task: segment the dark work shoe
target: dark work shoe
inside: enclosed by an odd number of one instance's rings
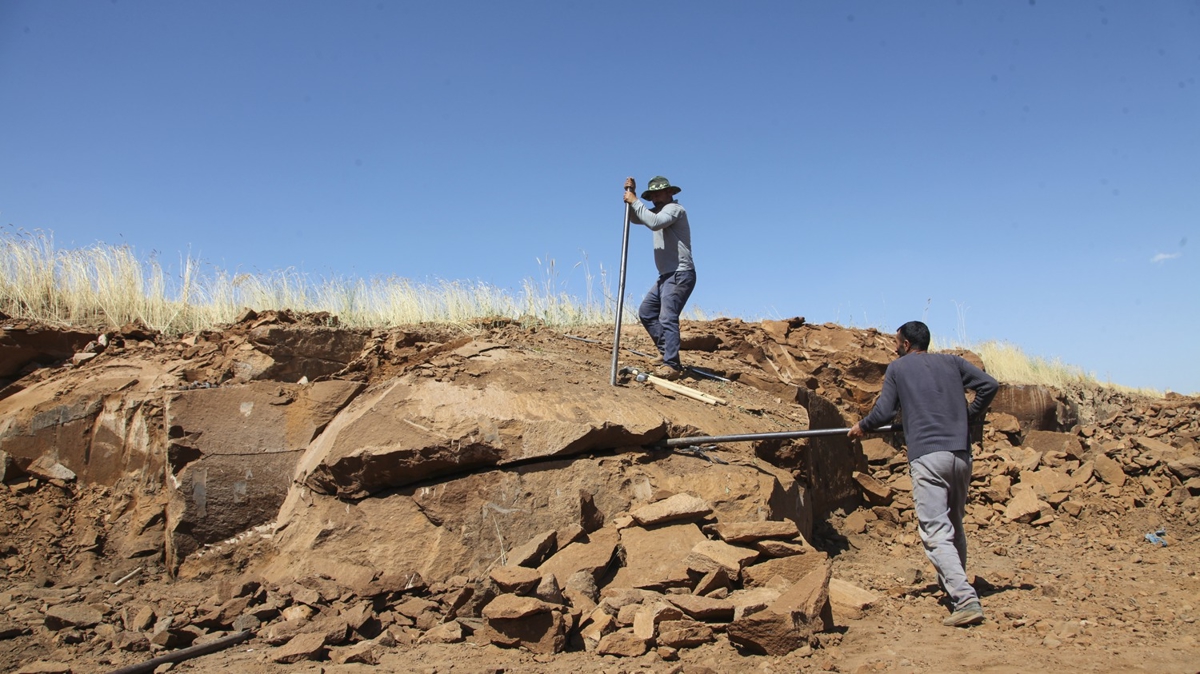
[[[972,601],[965,604],[943,620],[943,625],[958,627],[965,627],[983,622],[984,616],[981,605],[978,601]]]

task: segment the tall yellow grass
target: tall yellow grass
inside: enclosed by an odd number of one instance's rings
[[[562,326],[611,322],[615,303],[601,270],[599,294],[593,288],[596,279],[587,268],[587,294],[584,302],[561,290],[553,260],[546,263],[544,279],[527,279],[516,292],[481,282],[451,281],[418,282],[403,278],[314,278],[292,269],[264,274],[234,274],[218,269],[208,270],[197,260],[182,256],[177,270],[168,273],[156,258],[140,259],[131,247],[100,244],[80,249],[57,249],[50,233],[0,232],[0,310],[9,315],[58,324],[119,326],[137,319],[166,334],[178,334],[230,323],[246,307],[260,310],[285,308],[305,312],[325,311],[337,316],[341,325],[352,327],[382,327],[421,323],[464,324],[479,317],[496,316]]]
[[[291,269],[263,274],[232,273],[209,268],[189,256],[181,256],[177,269],[167,272],[156,258],[140,259],[131,247],[100,244],[78,249],[57,249],[50,233],[13,231],[0,229],[0,311],[11,316],[62,325],[119,327],[136,319],[166,334],[182,334],[230,323],[247,307],[257,310],[288,309],[304,312],[329,312],[347,327],[385,327],[426,323],[467,325],[475,319],[494,316],[554,326],[611,324],[616,301],[603,269],[594,277],[586,259],[575,266],[583,266],[586,293],[583,300],[562,291],[554,260],[538,261],[544,271],[539,279],[526,279],[518,292],[478,282],[440,280],[426,283],[395,277],[370,279],[342,278],[315,278]],[[1005,382],[1064,386],[1097,384],[1132,390],[1102,382],[1077,367],[1024,354],[1017,345],[991,341],[973,345],[951,344],[940,348],[966,348],[978,353],[993,376]],[[625,317],[636,323],[635,302],[625,302]],[[690,307],[686,317],[705,320],[702,310]]]

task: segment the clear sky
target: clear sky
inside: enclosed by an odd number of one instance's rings
[[[691,303],[709,315],[788,318],[891,330],[908,319],[924,319],[938,339],[1010,341],[1032,355],[1061,359],[1118,384],[1200,392],[1200,1],[682,2],[621,3],[544,1],[409,2],[1,0],[0,5],[0,226],[53,232],[58,248],[123,243],[167,261],[187,254],[230,271],[267,272],[292,267],[320,276],[471,280],[516,289],[554,259],[561,290],[584,294],[583,262],[615,283],[620,254],[623,178],[665,175],[679,187],[691,221],[699,282]],[[654,276],[648,231],[633,228],[626,301],[637,303]]]

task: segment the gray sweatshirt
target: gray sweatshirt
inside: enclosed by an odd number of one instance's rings
[[[685,208],[677,202],[668,203],[661,208],[647,208],[642,201],[635,201],[632,205],[631,222],[647,226],[653,232],[655,264],[660,275],[686,270],[694,270],[691,248],[690,228]]]
[[[901,412],[909,462],[934,451],[956,451],[969,449],[968,419],[980,418],[998,391],[998,381],[962,358],[954,355],[912,352],[890,363],[886,371],[882,390],[872,410],[859,424],[865,431],[892,421],[898,407]],[[968,408],[965,398],[965,390],[975,390],[975,397]]]

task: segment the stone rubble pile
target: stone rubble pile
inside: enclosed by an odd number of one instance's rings
[[[1189,526],[1200,520],[1200,459],[1196,438],[1200,436],[1200,401],[1183,399],[1137,403],[1069,432],[1024,429],[1011,413],[989,412],[982,440],[973,453],[972,488],[965,522],[969,528],[980,529],[1014,523],[1045,527],[1060,518],[1080,518],[1086,509],[1117,513],[1144,507],[1160,508],[1168,515],[1179,514]],[[914,520],[912,486],[904,453],[882,439],[867,439],[861,444],[871,472],[855,474],[867,506],[846,516],[845,525],[851,533],[870,532],[879,539],[899,538],[901,543],[914,542],[912,533],[902,533],[903,525]]]
[[[376,664],[385,649],[429,643],[489,643],[544,654],[580,649],[603,655],[635,657],[653,650],[666,661],[678,658],[678,651],[725,639],[747,653],[781,655],[834,639],[832,604],[862,611],[877,599],[865,590],[831,578],[831,560],[806,542],[793,521],[722,521],[707,502],[687,493],[662,494],[590,533],[578,529],[558,541],[559,531],[548,531],[507,552],[504,562],[482,578],[454,577],[442,582],[428,582],[418,574],[367,574],[335,581],[320,574],[278,585],[251,574],[212,583],[180,582],[169,596],[139,596],[136,576],[79,586],[20,582],[0,594],[6,618],[0,625],[0,640],[42,630],[50,632],[54,643],[94,657],[113,651],[147,654],[206,643],[245,629],[255,632],[258,640],[271,647],[264,657],[278,663],[328,659],[336,663]]]

